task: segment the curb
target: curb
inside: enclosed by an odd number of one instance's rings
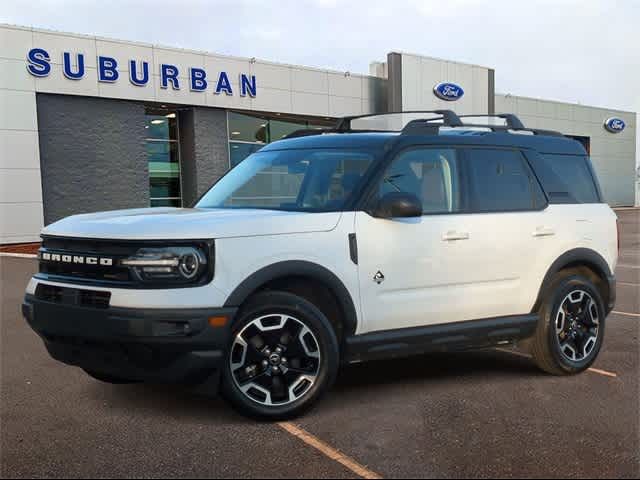
[[[2,257],[15,258],[23,258],[36,259],[38,255],[30,254],[11,253],[7,252],[0,252],[0,258]]]

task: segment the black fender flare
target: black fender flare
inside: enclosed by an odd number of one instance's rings
[[[609,307],[612,308],[615,301],[615,277],[610,268],[606,260],[597,252],[588,248],[576,248],[566,252],[556,259],[547,271],[541,284],[537,298],[531,313],[537,312],[543,300],[544,295],[552,280],[555,274],[564,268],[571,265],[581,264],[590,267],[605,283],[609,288]]]
[[[330,270],[318,264],[306,261],[296,260],[289,260],[272,264],[256,271],[240,283],[228,297],[225,303],[224,307],[239,307],[248,299],[250,295],[268,282],[289,276],[302,277],[309,277],[324,284],[335,296],[344,314],[344,327],[346,335],[353,335],[357,327],[357,315],[355,306],[350,293],[341,280]]]

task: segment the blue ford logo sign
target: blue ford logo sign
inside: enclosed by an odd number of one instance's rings
[[[434,92],[437,97],[443,100],[448,101],[456,101],[463,97],[464,91],[460,86],[453,83],[444,82],[437,84],[434,88]]]
[[[613,117],[606,120],[604,125],[607,131],[614,133],[620,133],[626,128],[626,123],[622,119]]]

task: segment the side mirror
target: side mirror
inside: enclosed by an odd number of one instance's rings
[[[418,217],[422,216],[423,212],[422,204],[416,195],[410,193],[400,192],[391,192],[386,194],[379,200],[372,213],[374,217],[387,219],[396,218],[403,218]]]

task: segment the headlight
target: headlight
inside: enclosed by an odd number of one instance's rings
[[[207,256],[204,251],[196,247],[184,246],[161,248],[143,248],[137,251],[135,255],[121,260],[120,264],[130,269],[137,280],[144,283],[165,283],[174,284],[197,283],[210,271],[208,264]]]

